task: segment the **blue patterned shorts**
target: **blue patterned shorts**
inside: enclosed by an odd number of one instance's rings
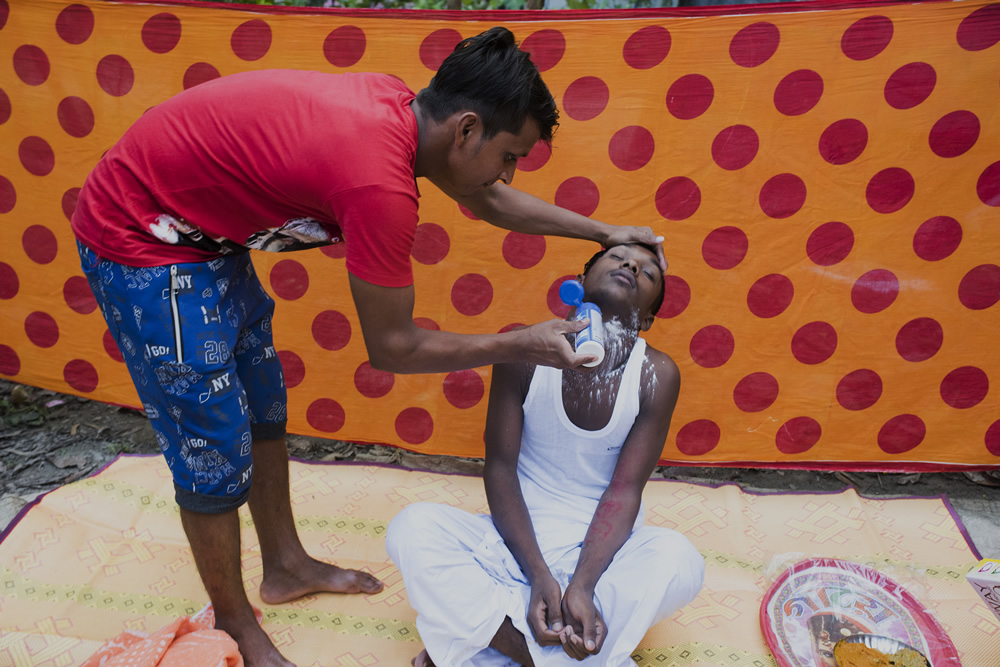
[[[208,261],[151,267],[129,267],[102,258],[78,241],[82,266],[109,328],[120,349],[174,479],[176,501],[183,509],[203,513],[221,513],[236,509],[248,499],[253,469],[251,446],[253,439],[277,439],[285,435],[287,400],[281,365],[273,344],[271,326],[274,304],[259,282],[247,252]]]

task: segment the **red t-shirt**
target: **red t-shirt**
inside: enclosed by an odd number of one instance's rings
[[[248,247],[266,250],[291,250],[346,241],[346,266],[351,273],[373,284],[395,287],[412,284],[411,252],[418,216],[418,193],[414,175],[418,126],[409,105],[415,96],[400,80],[388,75],[359,73],[337,74],[291,70],[269,70],[229,75],[189,89],[147,111],[105,155],[85,181],[71,225],[78,238],[104,258],[135,267],[207,260]]]

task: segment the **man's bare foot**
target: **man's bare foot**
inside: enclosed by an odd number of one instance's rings
[[[251,616],[249,623],[243,623],[227,622],[226,619],[217,617],[215,627],[228,633],[237,643],[246,667],[295,667],[295,665],[284,658],[276,648],[261,627],[257,624],[256,619]]]
[[[435,665],[429,656],[426,650],[422,650],[416,657],[411,660],[411,665],[414,667],[435,667]]]
[[[346,569],[307,557],[301,565],[279,571],[265,572],[259,591],[262,601],[268,604],[278,604],[288,602],[312,593],[322,592],[375,594],[382,590],[384,584],[372,575],[358,570]]]

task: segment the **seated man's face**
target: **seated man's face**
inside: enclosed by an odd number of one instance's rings
[[[615,315],[624,318],[634,313],[638,316],[638,325],[644,331],[648,329],[654,319],[653,304],[657,301],[663,287],[664,276],[657,257],[653,252],[640,245],[622,245],[610,248],[593,264],[582,279],[585,290],[585,300],[596,303],[605,313],[605,320]]]

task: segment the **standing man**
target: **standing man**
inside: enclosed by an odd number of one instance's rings
[[[273,304],[256,277],[246,249],[293,250],[344,241],[351,290],[373,367],[397,373],[443,372],[517,360],[570,369],[592,359],[575,353],[565,337],[583,324],[554,320],[504,334],[468,335],[420,329],[411,320],[414,301],[410,255],[418,219],[417,176],[423,176],[480,218],[505,229],[593,240],[608,246],[629,242],[659,244],[649,228],[610,226],[553,206],[509,187],[518,161],[540,140],[550,141],[559,113],[534,64],[504,27],[459,42],[426,89],[415,95],[395,77],[376,74],[332,74],[288,70],[239,73],[196,86],[149,110],[105,155],[87,179],[72,220],[84,270],[123,355],[172,474],[183,526],[216,614],[216,626],[234,636],[248,665],[288,665],[254,618],[241,578],[238,507],[248,501],[262,548],[261,600],[274,605],[314,592],[377,593],[383,584],[368,574],[317,561],[306,554],[295,531],[290,504],[285,439],[286,391],[271,336]]]

